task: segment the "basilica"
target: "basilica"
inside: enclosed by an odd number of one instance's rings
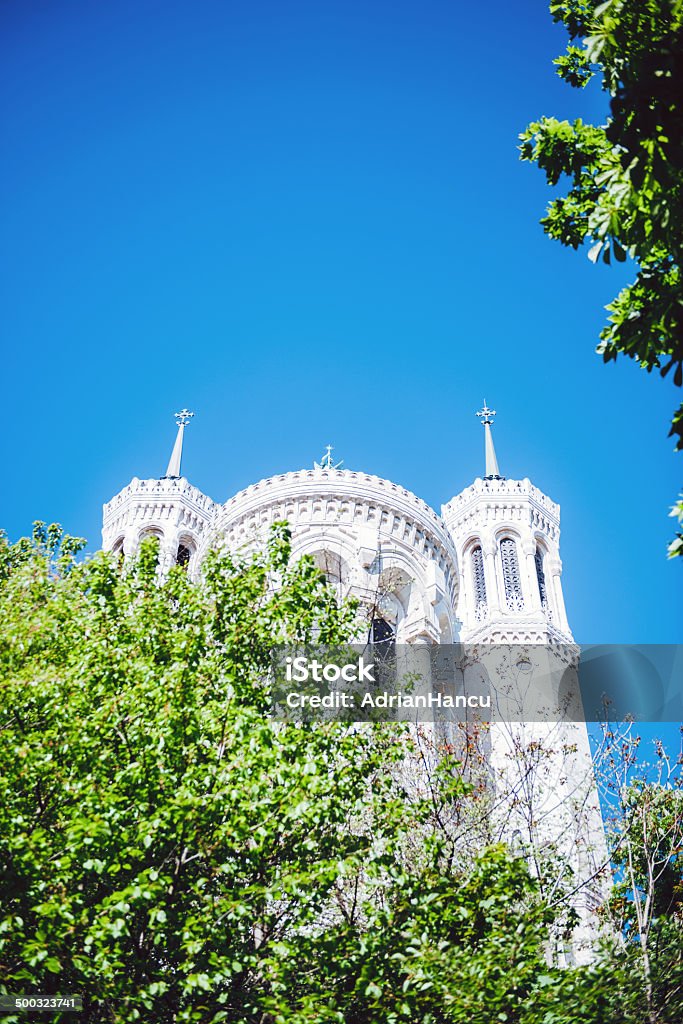
[[[223,544],[235,552],[248,552],[264,542],[273,522],[288,521],[294,559],[309,554],[341,596],[354,595],[367,616],[369,642],[374,646],[397,645],[424,663],[423,679],[429,677],[432,654],[457,646],[468,653],[453,692],[487,692],[500,702],[503,690],[506,704],[528,690],[531,670],[544,678],[559,680],[555,697],[563,690],[573,700],[573,712],[540,708],[504,715],[487,733],[487,784],[496,795],[492,833],[526,852],[532,865],[544,858],[559,864],[557,885],[568,891],[576,922],[571,940],[561,948],[566,963],[589,959],[597,925],[596,909],[603,897],[608,860],[586,726],[582,718],[577,670],[578,654],[566,616],[561,579],[559,507],[528,479],[512,480],[500,474],[491,430],[495,412],[485,404],[478,415],[484,431],[484,473],[442,507],[440,514],[401,484],[335,464],[330,446],[314,466],[264,478],[219,504],[192,484],[181,473],[184,433],[193,414],[185,409],[176,414],[177,435],[166,473],[158,479],[133,479],[103,507],[103,548],[130,559],[145,536],[158,538],[161,573],[174,564],[184,565],[191,577],[199,577],[203,558],[213,544]]]
[[[294,557],[309,554],[343,594],[353,593],[371,609],[376,637],[391,636],[399,643],[572,643],[562,592],[559,547],[559,507],[527,478],[515,481],[500,475],[491,432],[495,412],[485,405],[478,414],[485,432],[485,472],[436,512],[416,495],[398,484],[364,472],[348,470],[334,464],[331,449],[313,467],[269,477],[242,490],[221,504],[211,499],[180,474],[184,433],[192,414],[186,409],[175,415],[179,430],[165,476],[155,479],[134,479],[103,507],[102,548],[132,556],[143,537],[157,536],[163,565],[184,564],[195,574],[206,549],[219,538],[235,550],[259,543],[271,523],[285,519],[291,527]]]

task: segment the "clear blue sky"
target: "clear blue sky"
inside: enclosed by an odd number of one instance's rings
[[[605,107],[599,90],[577,93],[554,78],[553,60],[565,43],[541,2],[473,4],[356,0],[264,2],[119,0],[115,3],[8,0],[0,7],[2,130],[0,280],[4,356],[1,523],[15,539],[37,518],[61,521],[69,531],[99,541],[101,505],[131,479],[162,474],[174,439],[173,410],[186,405],[198,412],[188,431],[184,472],[217,501],[265,475],[310,465],[330,441],[348,466],[399,481],[438,508],[483,471],[483,433],[474,415],[484,397],[499,411],[495,434],[503,474],[530,478],[562,506],[565,595],[575,636],[585,642],[679,642],[683,567],[664,558],[674,524],[666,515],[680,487],[683,464],[666,435],[676,396],[673,386],[625,361],[605,368],[594,351],[605,304],[628,278],[629,270],[598,267],[546,239],[538,223],[549,195],[540,171],[518,161],[517,134],[541,113],[601,120]]]

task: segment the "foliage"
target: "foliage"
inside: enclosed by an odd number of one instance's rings
[[[658,742],[653,763],[645,760],[632,722],[615,726],[606,725],[595,758],[596,777],[601,790],[614,883],[608,899],[601,909],[605,929],[595,951],[595,961],[587,968],[548,971],[546,980],[537,986],[531,1020],[552,1024],[603,1024],[678,1024],[683,1015],[683,758],[672,759]]]
[[[653,861],[663,864],[677,841],[676,875],[661,872],[650,928],[648,977],[639,943],[613,942],[591,968],[549,966],[549,939],[563,919],[541,898],[548,881],[530,876],[526,858],[512,857],[486,823],[490,806],[475,747],[439,749],[396,725],[278,724],[269,719],[269,654],[275,642],[343,641],[355,630],[355,608],[339,603],[310,558],[292,563],[285,524],[273,526],[267,550],[241,560],[219,550],[208,555],[201,580],[192,582],[181,567],[160,578],[155,540],[143,543],[138,560],[127,565],[104,553],[83,564],[74,558],[82,543],[38,523],[32,540],[11,545],[0,535],[0,663],[2,667],[0,781],[0,992],[84,995],[84,1024],[137,1021],[268,1024],[586,1024],[675,1020],[681,996],[680,850],[674,827],[681,809],[658,791],[644,836],[636,815],[625,829],[641,883]],[[617,889],[609,913],[633,921],[634,894]],[[644,806],[646,790],[631,787],[631,808]]]
[[[616,728],[605,727],[603,746],[597,758],[599,778],[602,784],[614,876],[612,892],[604,910],[613,937],[605,956],[619,982],[621,1020],[630,1021],[679,1021],[683,1016],[683,756],[673,759],[660,742],[656,742],[654,762],[645,762],[640,751],[640,739],[631,722]]]
[[[628,940],[645,927],[648,914],[652,921],[681,915],[683,908],[683,791],[645,783],[641,780],[628,788],[625,794],[625,814],[621,821],[613,860],[617,868],[621,870],[611,898],[613,912],[619,915],[620,931],[625,932]]]
[[[616,879],[609,907],[613,923],[623,937],[623,946],[615,951],[613,958],[625,979],[622,988],[625,997],[631,996],[632,1011],[645,1000],[651,1020],[678,1020],[683,1009],[683,791],[641,782],[630,787],[625,796],[626,804],[614,856]]]
[[[672,517],[677,519],[679,528],[675,538],[670,544],[668,549],[669,557],[676,557],[683,554],[683,495],[672,508],[670,514]]]
[[[299,1007],[317,1008],[310,1020],[352,1021],[356,1024],[397,1024],[401,1022],[447,1022],[451,1024],[487,1024],[491,1020],[519,1022],[534,1004],[532,992],[546,970],[542,947],[550,915],[538,902],[529,906],[528,899],[533,888],[523,860],[511,860],[502,847],[493,847],[475,859],[467,873],[448,874],[436,862],[416,876],[405,870],[395,874],[386,898],[366,903],[364,928],[359,932],[346,917],[326,935],[325,971],[303,976],[298,962],[284,960],[280,962],[285,989],[297,993],[298,1007],[291,1017],[284,1014],[282,1020],[302,1020]]]
[[[332,644],[349,636],[354,625],[354,607],[340,606],[311,559],[291,563],[288,531],[282,523],[273,528],[267,550],[242,560],[218,550],[207,557],[201,580],[192,583],[180,567],[159,579],[155,541],[144,542],[136,563],[124,565],[108,554],[77,564],[75,543],[54,527],[37,526],[33,541],[0,542],[0,663],[2,667],[0,778],[0,991],[83,994],[84,1021],[319,1022],[446,1022],[531,1020],[535,988],[545,976],[544,944],[549,919],[523,861],[512,858],[499,846],[481,846],[477,857],[457,865],[429,823],[434,804],[405,788],[402,770],[410,746],[399,726],[281,725],[269,720],[268,667],[272,643],[317,638]],[[434,775],[447,800],[466,800],[472,787],[453,771]]]
[[[568,192],[552,201],[542,222],[547,235],[575,249],[590,240],[589,259],[624,262],[630,256],[637,265],[637,278],[607,306],[610,315],[598,348],[606,363],[622,353],[634,359],[649,372],[657,368],[663,377],[671,373],[675,386],[683,385],[683,284],[681,279],[683,174],[683,3],[679,0],[566,0],[550,4],[553,19],[566,25],[571,40],[565,54],[556,61],[559,76],[574,87],[584,88],[598,71],[602,77],[602,87],[610,95],[610,114],[604,127],[546,117],[529,125],[521,136],[521,159],[536,163],[544,172],[550,186],[568,178]],[[677,436],[677,449],[683,449],[683,404],[674,414],[670,436]]]

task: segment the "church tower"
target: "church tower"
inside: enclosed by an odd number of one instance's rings
[[[485,473],[442,507],[442,517],[456,548],[460,584],[458,609],[463,645],[462,669],[465,686],[485,682],[502,712],[490,726],[489,772],[499,805],[498,818],[506,839],[529,856],[530,864],[543,861],[563,865],[564,877],[557,875],[557,886],[576,890],[570,902],[576,921],[569,942],[558,934],[554,940],[553,956],[565,963],[590,960],[596,929],[596,911],[605,895],[607,852],[578,677],[579,648],[574,642],[564,606],[561,579],[559,506],[527,479],[507,479],[499,470],[491,429],[496,413],[485,404],[478,414],[485,433]],[[531,796],[527,780],[534,779]]]
[[[442,507],[442,517],[457,549],[460,578],[459,616],[463,624],[461,639],[466,642],[503,643],[572,643],[572,637],[567,620],[561,585],[561,563],[559,555],[560,508],[527,479],[509,480],[500,474],[493,442],[491,427],[496,413],[485,405],[478,413],[485,432],[485,476],[476,480]]]
[[[181,475],[181,466],[185,428],[195,413],[184,409],[175,414],[177,434],[166,472],[161,478],[142,480],[136,477],[121,491],[103,506],[102,547],[128,558],[133,557],[142,539],[157,536],[160,547],[159,562],[163,570],[174,564],[186,565],[189,572],[196,572],[198,565],[198,552],[212,521],[217,505]]]

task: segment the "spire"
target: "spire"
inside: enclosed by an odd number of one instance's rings
[[[491,429],[491,425],[496,414],[495,410],[489,409],[484,399],[484,404],[482,409],[476,413],[484,427],[485,435],[486,478],[501,479],[494,447]]]
[[[175,413],[175,418],[178,428],[176,439],[166,473],[162,479],[181,477],[181,465],[184,431],[185,427],[189,421],[195,414],[187,409],[184,409],[179,412]]]

